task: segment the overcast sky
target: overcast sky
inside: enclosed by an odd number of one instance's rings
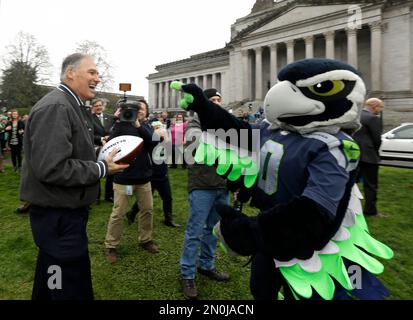
[[[118,92],[118,82],[132,82],[132,94],[148,96],[148,86],[147,75],[154,72],[157,65],[187,58],[191,55],[224,47],[230,39],[230,27],[237,19],[249,14],[254,4],[255,0],[121,0],[0,0],[0,56],[4,55],[6,46],[12,42],[20,30],[34,35],[39,43],[45,46],[49,53],[53,69],[52,79],[55,84],[58,80],[59,70],[63,58],[74,51],[77,43],[86,40],[95,41],[106,49],[109,61],[114,68],[115,85],[113,91]]]

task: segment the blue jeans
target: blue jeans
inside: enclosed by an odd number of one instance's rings
[[[212,230],[215,225],[220,219],[220,217],[215,209],[215,204],[229,204],[229,192],[225,189],[208,190],[205,189],[201,190],[193,190],[189,195],[189,201],[190,215],[186,229],[182,255],[180,259],[181,273],[183,279],[194,279],[196,272],[196,265],[199,254],[199,266],[205,270],[210,270],[214,268],[214,257],[217,244],[217,239],[212,235]]]

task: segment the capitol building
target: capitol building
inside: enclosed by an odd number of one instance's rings
[[[248,104],[259,106],[269,88],[275,84],[278,71],[286,64],[301,59],[314,57],[339,59],[356,67],[361,73],[367,87],[369,96],[379,97],[385,100],[388,119],[400,117],[403,112],[405,121],[413,121],[413,1],[369,1],[279,0],[257,0],[249,14],[236,20],[231,27],[231,38],[224,48],[202,53],[195,54],[189,58],[156,66],[156,73],[148,75],[149,87],[149,102],[154,112],[165,110],[177,112],[179,93],[169,89],[170,83],[176,79],[185,83],[194,82],[204,88],[214,87],[221,91],[226,105],[237,107]]]

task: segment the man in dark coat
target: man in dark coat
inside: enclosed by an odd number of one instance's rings
[[[380,163],[379,149],[381,144],[382,122],[380,118],[380,114],[384,107],[383,101],[377,98],[371,98],[366,101],[364,110],[362,110],[361,119],[362,128],[354,134],[354,138],[360,147],[361,151],[360,170],[360,174],[363,179],[365,198],[365,202],[364,215],[377,215],[378,213],[376,205],[377,199],[378,181],[379,161]]]
[[[105,144],[108,138],[111,129],[115,121],[115,116],[105,113],[105,104],[103,100],[98,98],[92,101],[92,108],[91,108],[93,124],[94,132],[94,142],[96,146],[101,146]],[[111,175],[106,177],[105,186],[105,200],[113,203],[113,176]],[[97,202],[98,204],[100,201],[100,196],[101,192],[99,188],[99,192]]]

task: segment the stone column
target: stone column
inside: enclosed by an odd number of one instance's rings
[[[369,24],[371,31],[371,89],[374,93],[382,90],[382,25],[381,21],[376,21],[370,24]]]
[[[164,104],[163,103],[163,82],[159,82],[158,85],[159,90],[158,91],[158,104],[157,109],[162,109]]]
[[[348,28],[347,30],[346,28],[347,34],[347,53],[348,57],[347,59],[348,63],[356,68],[358,68],[358,56],[357,35],[357,29],[352,28]]]
[[[208,89],[207,86],[207,75],[204,75],[203,78],[203,88],[202,86],[203,90]]]
[[[324,33],[326,44],[326,58],[333,59],[334,59],[335,55],[335,44],[334,46],[335,31],[328,31]]]
[[[202,87],[203,86],[202,81],[203,81],[202,78],[203,80],[202,76],[197,76],[196,78],[196,82],[199,87]]]
[[[222,93],[221,91],[223,90],[223,73],[219,72],[216,75],[216,87],[217,85],[216,89],[220,91]]]
[[[271,87],[274,86],[277,80],[278,67],[277,50],[277,43],[270,45],[270,83]]]
[[[176,108],[178,107],[177,98],[178,95],[176,90],[171,90],[171,103],[170,107],[172,108]]]
[[[165,84],[165,104],[164,109],[169,109],[171,106],[170,92],[169,85],[170,81],[166,81]]]
[[[152,106],[151,104],[152,109],[156,109],[158,107],[159,91],[159,85],[158,83],[154,83],[153,85],[154,87],[153,96],[152,101],[153,99]]]
[[[241,52],[242,58],[242,74],[243,80],[242,78],[243,91],[242,98],[245,99],[250,99],[251,97],[251,87],[250,78],[251,80],[250,70],[249,66],[250,66],[249,54],[249,50],[244,50]]]
[[[259,47],[255,49],[256,64],[255,67],[256,71],[255,78],[256,87],[255,98],[257,100],[261,100],[262,98],[263,87],[262,86],[262,76],[263,78],[262,71],[262,49],[263,48]]]
[[[218,91],[217,84],[217,75],[218,74],[214,73],[212,75],[212,88],[216,88]]]
[[[305,42],[305,57],[308,58],[313,58],[314,56],[314,36],[311,35],[304,38]]]
[[[152,111],[152,110],[156,105],[156,84],[152,82],[149,82],[148,102],[150,110]]]
[[[287,63],[291,63],[294,62],[295,58],[294,55],[294,39],[290,40],[289,39],[286,43],[287,49]]]

